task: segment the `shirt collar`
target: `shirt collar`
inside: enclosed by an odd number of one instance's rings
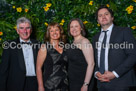
[[[20,38],[20,44],[21,42],[25,42],[27,41],[25,41]],[[31,44],[30,38],[27,42],[30,42]]]
[[[111,26],[107,29],[108,31],[112,31],[112,29],[114,25],[113,23],[112,25],[109,25]],[[104,31],[101,27],[101,32]]]

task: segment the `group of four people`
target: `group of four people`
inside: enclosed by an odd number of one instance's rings
[[[114,16],[112,10],[105,6],[101,6],[96,13],[97,22],[101,25],[101,31],[96,34],[92,39],[92,45],[90,42],[85,36],[85,28],[83,23],[80,19],[76,18],[71,20],[68,25],[68,34],[73,37],[73,42],[71,47],[69,48],[64,47],[61,43],[65,45],[66,41],[66,37],[62,28],[58,23],[50,23],[47,28],[45,36],[45,43],[40,45],[40,47],[35,45],[39,44],[38,41],[30,39],[30,36],[32,32],[31,22],[26,18],[22,17],[17,20],[17,32],[20,36],[15,40],[9,42],[10,46],[8,49],[4,49],[2,56],[2,61],[0,65],[0,91],[93,91],[94,83],[94,76],[97,80],[98,91],[129,91],[130,87],[136,86],[136,75],[134,70],[134,66],[136,63],[136,42],[134,37],[130,29],[128,28],[116,26],[113,24]],[[122,47],[123,43],[131,44],[130,49],[128,46]],[[16,44],[20,44],[20,48],[14,46],[18,45]]]

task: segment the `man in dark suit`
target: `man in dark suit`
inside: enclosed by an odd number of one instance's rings
[[[136,43],[135,39],[132,34],[131,29],[123,27],[115,26],[113,23],[114,18],[112,10],[105,6],[102,6],[97,10],[96,15],[97,21],[101,26],[101,31],[93,37],[93,46],[94,48],[96,65],[95,70],[95,76],[97,80],[97,83],[98,91],[129,91],[130,87],[136,86],[136,76],[133,68],[136,63]]]
[[[22,17],[17,20],[17,33],[19,34],[19,38],[18,38],[15,40],[8,42],[4,42],[5,44],[5,46],[3,46],[4,50],[2,56],[2,61],[0,65],[0,91],[38,91],[38,89],[35,69],[36,65],[35,66],[37,57],[38,50],[38,46],[34,46],[38,43],[36,40],[30,39],[30,36],[32,32],[31,24],[30,20],[24,17]]]

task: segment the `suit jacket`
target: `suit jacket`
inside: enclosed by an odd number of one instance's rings
[[[17,46],[21,48],[17,48],[16,44],[19,44],[20,43],[19,38],[13,41],[7,42],[11,44],[10,46],[14,47],[13,48],[9,47],[8,49],[4,49],[2,56],[2,61],[0,65],[0,91],[23,91],[26,75],[26,69],[24,59],[23,52],[20,44],[20,46]],[[32,47],[33,51],[34,59],[34,64],[36,68],[36,63],[38,50],[38,46],[34,48],[34,46]],[[33,40],[31,39],[32,44],[34,44],[39,43],[35,40]]]
[[[114,47],[109,49],[108,58],[108,70],[112,72],[113,71],[115,71],[119,76],[119,78],[116,78],[107,83],[103,83],[99,81],[96,82],[98,82],[97,86],[99,87],[102,84],[107,84],[107,86],[118,87],[123,87],[136,86],[136,75],[133,68],[136,63],[136,41],[132,34],[131,29],[124,27],[113,26],[113,28],[110,39],[109,43],[113,45],[115,46]],[[95,68],[95,72],[98,71],[99,71],[98,62],[98,57],[97,59],[98,52],[97,54],[97,50],[96,46],[97,48],[96,42],[98,42],[98,39],[100,35],[100,32],[93,37],[93,42],[92,42],[94,49],[95,60],[96,64]],[[128,45],[126,44],[132,44],[133,46],[133,48],[128,48]],[[123,48],[123,43],[125,43],[127,48]],[[119,48],[115,47],[116,45],[120,45],[120,47]]]

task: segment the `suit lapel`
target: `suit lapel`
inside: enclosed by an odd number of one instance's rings
[[[114,40],[117,33],[118,32],[116,26],[113,26],[113,27],[110,39],[109,44],[114,43]],[[98,49],[96,44],[95,46],[95,52],[96,50],[95,56],[97,57],[95,57],[97,61],[95,62],[98,62],[98,56],[97,58],[98,54]],[[98,39],[99,41],[99,37],[101,33],[100,31],[96,37],[95,41],[98,42],[99,42]],[[111,50],[112,49],[109,49],[109,55]],[[96,63],[97,65],[99,64],[97,63]],[[109,59],[109,58],[108,57],[108,59]],[[109,63],[110,63],[110,62],[109,61]]]
[[[101,32],[100,31],[96,37],[95,42],[95,52],[96,50],[95,54],[96,58],[95,56],[96,59],[96,62],[98,62],[98,56],[97,58],[98,54],[98,49],[99,37]]]
[[[26,69],[25,65],[23,52],[21,47],[19,48],[17,48],[17,53],[18,57],[17,55],[18,59],[18,60],[20,67],[22,70],[23,71],[26,73]],[[20,42],[18,38],[17,43],[18,45]]]
[[[118,32],[116,26],[115,27],[114,25],[112,30],[110,39],[109,44],[114,44],[115,36],[116,36]],[[109,55],[111,50],[112,49],[109,49]]]
[[[115,38],[117,31],[116,26],[113,26],[113,27],[110,39],[109,43],[113,43],[113,41]]]
[[[113,26],[113,27],[110,39],[109,44],[110,44],[114,45],[115,41],[114,43],[115,39],[115,35],[116,36],[118,32],[118,28],[117,30],[116,26]],[[109,58],[110,57],[112,56],[108,56],[108,64],[109,66],[108,66],[110,70],[110,64],[111,62],[110,63],[111,59],[110,61]],[[109,48],[109,52],[108,55],[111,55],[111,50],[114,48]]]
[[[37,61],[36,49],[33,47],[32,46],[33,51],[34,63],[36,69],[36,59]]]
[[[36,66],[37,54],[36,46],[33,45],[35,44],[33,40],[31,40],[32,44],[33,55],[35,68],[36,71]]]

